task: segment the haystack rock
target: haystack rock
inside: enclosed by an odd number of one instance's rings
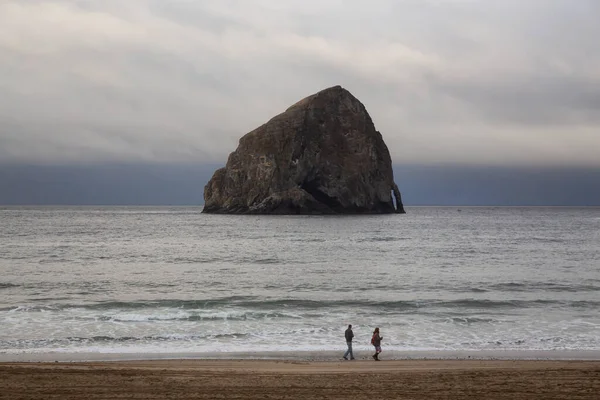
[[[302,100],[268,122],[242,137],[236,150],[230,154],[225,168],[218,169],[205,187],[204,193],[205,205],[203,212],[208,213],[239,214],[355,214],[404,213],[400,192],[394,181],[390,155],[381,135],[376,129],[364,105],[348,91],[338,85],[317,93]]]

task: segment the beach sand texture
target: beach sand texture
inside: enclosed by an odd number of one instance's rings
[[[199,399],[527,399],[600,399],[600,361],[538,361],[430,360],[333,362],[198,360],[163,360],[75,363],[0,363],[0,399]]]

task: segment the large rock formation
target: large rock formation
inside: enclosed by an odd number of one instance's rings
[[[259,214],[352,214],[404,212],[399,190],[394,181],[390,155],[380,133],[376,129],[363,104],[340,85],[316,93],[302,100],[268,122],[241,138],[237,149],[229,156],[226,167],[216,171],[204,189],[205,213]]]

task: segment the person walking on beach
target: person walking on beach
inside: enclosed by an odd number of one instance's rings
[[[378,357],[379,353],[381,353],[381,340],[384,338],[380,336],[379,329],[380,328],[376,327],[373,333],[372,340],[371,338],[371,343],[375,348],[375,354],[372,356],[374,360],[379,361],[380,361]]]
[[[352,329],[352,325],[350,324],[345,332],[345,337],[347,345],[347,350],[344,355],[342,359],[348,360],[348,355],[350,356],[350,360],[354,360],[355,359],[353,355],[352,345],[352,341],[354,336]]]

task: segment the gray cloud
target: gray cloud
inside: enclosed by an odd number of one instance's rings
[[[80,163],[109,161],[220,162],[236,147],[238,138],[307,94],[341,83],[365,103],[397,162],[416,163],[599,165],[600,47],[598,43],[600,8],[595,0],[564,1],[552,0],[427,1],[255,0],[201,0],[7,1],[0,5],[0,162]]]

